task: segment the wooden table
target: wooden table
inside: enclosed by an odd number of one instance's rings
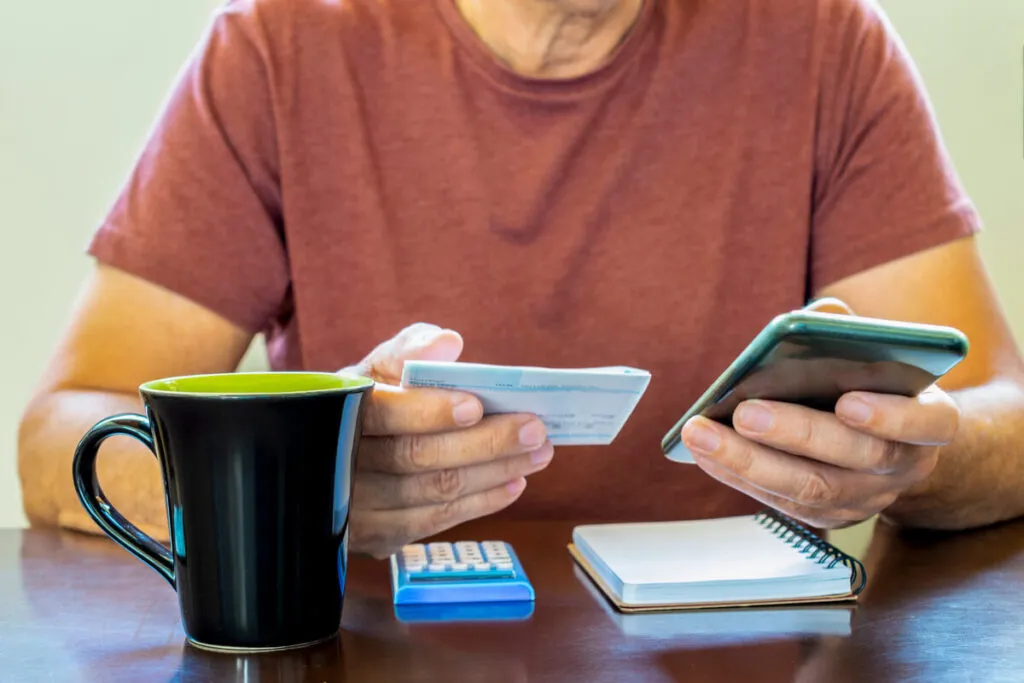
[[[525,621],[465,624],[410,624],[397,621],[391,607],[386,565],[360,558],[352,561],[341,634],[334,643],[288,654],[237,657],[211,654],[184,645],[175,595],[162,578],[107,540],[46,530],[0,531],[0,681],[18,682],[248,682],[435,681],[609,681],[872,682],[1024,682],[1024,522],[960,535],[899,534],[880,526],[868,552],[869,588],[853,613],[822,612],[815,633],[777,633],[783,614],[764,622],[765,613],[703,615],[618,615],[593,593],[564,550],[572,527],[568,523],[470,525],[456,536],[503,538],[514,544],[537,590],[535,613]],[[844,623],[852,623],[849,635],[841,635]]]

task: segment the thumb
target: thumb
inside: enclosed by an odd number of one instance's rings
[[[381,382],[396,384],[400,381],[405,360],[421,360],[456,361],[463,350],[463,339],[456,331],[425,323],[416,323],[405,328],[394,337],[380,344],[358,364],[349,370]]]
[[[824,297],[819,299],[814,300],[804,307],[804,310],[845,315],[854,315],[853,310],[843,301],[835,297]]]

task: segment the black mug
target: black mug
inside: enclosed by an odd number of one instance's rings
[[[366,396],[373,383],[371,379],[329,373],[269,372],[190,376],[153,381],[139,387],[147,415],[115,415],[96,424],[81,439],[72,464],[76,489],[84,508],[108,536],[162,575],[177,591],[185,635],[198,648],[247,652],[297,648],[335,637],[339,631],[345,584],[350,494]],[[140,531],[111,506],[96,477],[96,456],[102,441],[115,434],[129,435],[149,446],[161,465],[171,542],[169,549]]]

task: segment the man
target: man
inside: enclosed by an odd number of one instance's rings
[[[640,520],[739,514],[769,504],[816,526],[839,527],[881,513],[902,524],[958,529],[1014,517],[1024,512],[1024,461],[1016,456],[1024,414],[1021,361],[976,252],[978,218],[952,171],[916,72],[878,7],[868,0],[346,0],[238,0],[223,7],[177,85],[129,181],[90,246],[98,265],[23,421],[18,452],[27,512],[32,522],[91,529],[72,491],[69,462],[79,436],[103,415],[139,409],[136,387],[152,377],[233,370],[255,332],[266,332],[272,367],[332,370],[351,366],[380,380],[369,411],[353,507],[352,549],[380,557],[409,542],[482,515]],[[916,399],[861,394],[844,396],[834,413],[755,401],[737,409],[735,431],[695,419],[683,434],[700,467],[671,464],[657,450],[660,436],[771,316],[826,295],[842,299],[861,315],[955,325],[972,339],[971,355],[942,382]],[[408,357],[563,366],[626,364],[650,369],[653,382],[624,431],[610,448],[564,448],[556,459],[539,422],[530,415],[483,416],[472,396],[393,387]],[[124,439],[101,454],[100,479],[118,507],[151,531],[166,525],[155,464]]]

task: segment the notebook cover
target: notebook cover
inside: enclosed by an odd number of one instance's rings
[[[567,547],[570,554],[581,568],[615,608],[624,613],[728,608],[745,607],[761,607],[785,605],[851,603],[856,603],[857,599],[852,591],[842,594],[827,596],[787,599],[772,599],[756,601],[702,603],[675,603],[640,605],[621,602],[604,582],[583,556],[579,553],[574,544],[570,543]]]

